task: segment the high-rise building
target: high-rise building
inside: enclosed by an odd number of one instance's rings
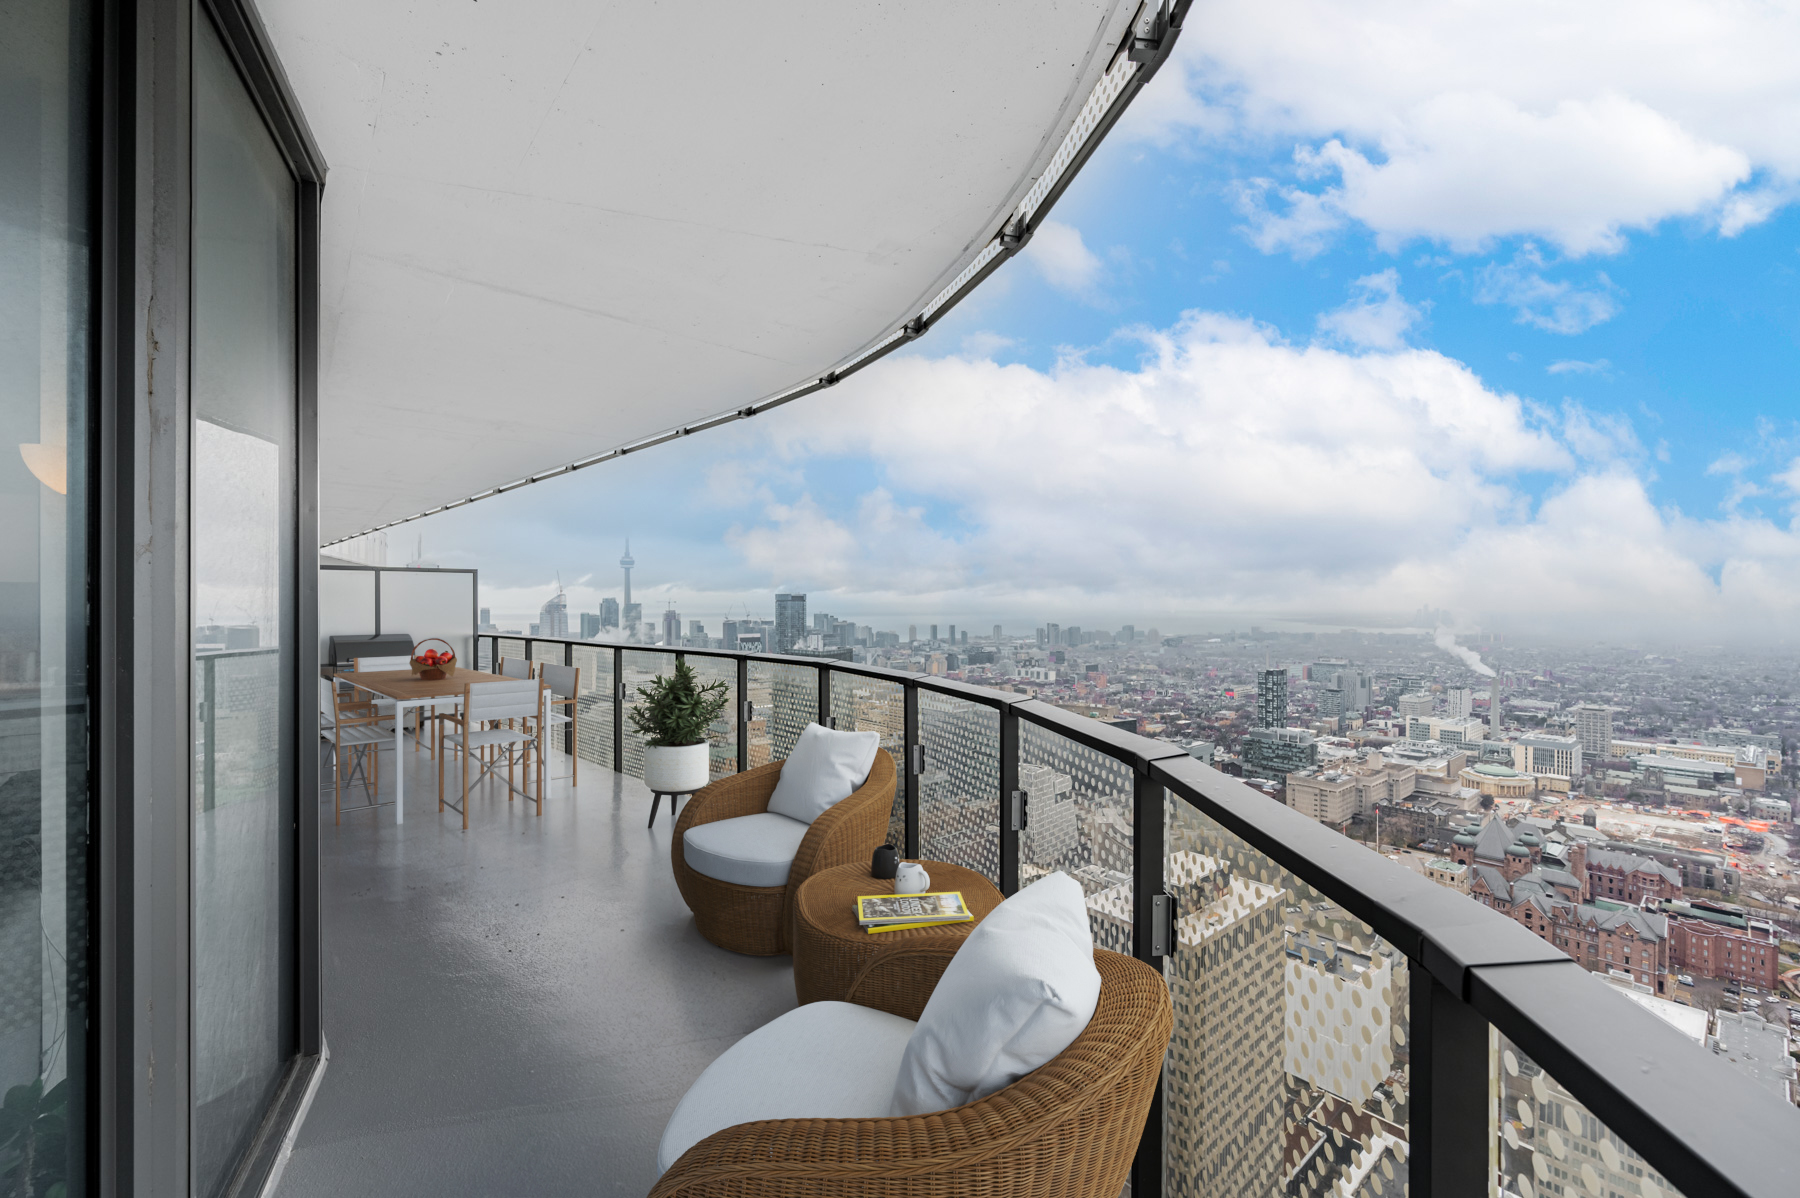
[[[682,624],[680,614],[671,606],[665,612],[662,619],[662,640],[665,645],[680,645]]]
[[[599,613],[581,612],[580,617],[580,637],[584,640],[590,639],[599,634],[601,626]]]
[[[1467,719],[1473,712],[1473,693],[1468,687],[1457,687],[1449,690],[1446,695],[1446,718],[1454,720]]]
[[[1553,735],[1542,733],[1528,733],[1513,745],[1514,768],[1541,777],[1573,779],[1582,772],[1583,743],[1578,737]]]
[[[491,613],[491,609],[487,607],[481,607],[479,613],[479,623],[484,626],[492,624]]]
[[[993,639],[997,642],[1003,639],[1002,634],[1002,625],[996,623],[993,627]]]
[[[1070,626],[1062,633],[1062,643],[1071,647],[1079,647],[1083,641],[1080,626]]]
[[[953,623],[948,626],[948,641],[954,646],[957,642],[957,630]]]
[[[698,620],[689,620],[687,638],[690,645],[694,647],[704,647],[707,639],[704,624]]]
[[[1590,760],[1598,761],[1610,757],[1613,738],[1613,709],[1603,704],[1595,703],[1583,703],[1575,706],[1572,710],[1575,734],[1580,741],[1583,755]]]
[[[1245,775],[1282,781],[1291,772],[1312,767],[1318,764],[1317,746],[1311,734],[1305,730],[1292,728],[1258,728],[1246,732],[1241,745],[1240,753]]]
[[[1497,675],[1490,683],[1489,691],[1490,697],[1489,720],[1489,740],[1500,742],[1503,723],[1503,709],[1500,680]]]
[[[1045,628],[1045,647],[1055,647],[1062,643],[1060,626],[1055,623],[1046,623]]]
[[[538,623],[539,635],[546,637],[568,638],[569,634],[566,597],[560,586],[552,598],[543,605]]]
[[[930,641],[934,643],[938,641],[938,635],[939,627],[936,623],[929,626],[930,637]]]
[[[917,642],[917,625],[908,625],[907,641],[909,645]]]
[[[619,563],[623,573],[623,595],[622,604],[628,609],[633,607],[631,595],[631,572],[636,563],[631,555],[629,547],[629,539],[625,543],[625,549]],[[630,622],[629,615],[626,621]]]
[[[1402,721],[1410,721],[1413,717],[1427,718],[1433,715],[1434,701],[1429,693],[1420,691],[1407,693],[1400,696],[1396,705],[1396,713]]]
[[[802,593],[780,593],[775,596],[776,610],[773,652],[787,653],[804,643],[807,633],[806,595]]]
[[[623,627],[628,630],[637,630],[642,624],[642,605],[637,603],[626,603],[623,609]]]
[[[1257,700],[1256,727],[1282,729],[1287,723],[1288,693],[1288,673],[1285,666],[1259,671],[1259,690]]]
[[[1183,1019],[1171,1044],[1167,1101],[1182,1117],[1168,1120],[1165,1147],[1170,1174],[1182,1178],[1184,1194],[1248,1196],[1283,1192],[1287,1013],[1282,890],[1239,873],[1225,860],[1185,850],[1171,853],[1165,870],[1179,903],[1179,952],[1168,958],[1171,996]]]
[[[607,597],[600,600],[598,620],[600,628],[618,628],[620,624],[620,605],[618,599]]]

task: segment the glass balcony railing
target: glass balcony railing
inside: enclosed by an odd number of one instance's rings
[[[1791,1195],[1800,1172],[1800,1115],[1516,922],[1417,874],[1163,743],[1014,694],[841,661],[532,639],[530,656],[581,666],[584,720],[571,751],[604,768],[641,776],[641,746],[622,717],[639,686],[685,657],[705,681],[725,681],[733,698],[713,735],[713,777],[785,758],[807,722],[878,731],[901,771],[889,836],[910,856],[951,861],[983,872],[1008,893],[1055,869],[1077,878],[1086,892],[1097,944],[1162,968],[1176,1017],[1163,1080],[1132,1173],[1131,1193],[1232,1198],[1477,1198],[1658,1198]],[[525,655],[525,641],[485,636],[481,658]]]

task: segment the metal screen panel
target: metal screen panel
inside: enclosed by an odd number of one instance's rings
[[[875,731],[881,734],[881,747],[892,757],[898,774],[905,762],[905,690],[900,684],[833,670],[831,681],[831,715],[839,730]],[[903,784],[897,786],[889,824],[888,842],[898,847],[905,845],[905,791]]]
[[[522,638],[503,638],[497,638],[498,652],[490,667],[493,671],[498,672],[500,659],[524,659],[526,641]]]
[[[1164,885],[1179,905],[1178,951],[1165,962],[1176,1022],[1165,1074],[1165,1193],[1203,1198],[1260,1198],[1291,1194],[1402,1198],[1408,1191],[1409,970],[1405,956],[1339,907],[1180,799],[1166,798]]]
[[[573,663],[579,671],[580,696],[577,703],[576,750],[581,759],[609,771],[615,768],[614,718],[616,687],[613,675],[613,651],[609,648],[577,645],[572,648]]]
[[[920,779],[919,822],[921,855],[924,859],[945,861],[980,871],[998,886],[1000,879],[999,834],[1000,804],[999,713],[984,705],[924,690],[919,693],[920,739],[924,754],[924,770]]]
[[[808,666],[753,661],[749,663],[749,698],[753,705],[749,736],[749,763],[751,767],[786,758],[807,724],[816,722],[818,717],[818,670]]]
[[[1491,1127],[1497,1128],[1498,1173],[1495,1192],[1525,1198],[1681,1198],[1680,1193],[1642,1157],[1503,1034],[1489,1028],[1490,1080],[1495,1106]],[[1774,1040],[1778,1046],[1785,1033],[1775,1028]]]
[[[1019,786],[1027,795],[1027,825],[1020,838],[1020,887],[1052,872],[1062,870],[1080,882],[1090,902],[1097,947],[1128,954],[1132,951],[1131,882],[1133,863],[1133,774],[1127,765],[1054,732],[1021,720]]]
[[[737,663],[732,659],[690,655],[684,658],[696,675],[697,683],[702,687],[721,682],[727,686],[727,703],[708,729],[709,755],[709,777],[714,780],[736,774],[737,768]]]

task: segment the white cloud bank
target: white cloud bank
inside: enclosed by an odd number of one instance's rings
[[[817,457],[874,459],[886,477],[847,508],[832,511],[789,486],[726,537],[753,578],[809,587],[828,610],[1049,613],[1081,611],[1132,616],[1230,611],[1404,613],[1424,604],[1451,608],[1459,619],[1564,631],[1669,628],[1708,637],[1751,633],[1800,615],[1800,526],[1732,511],[1704,520],[1657,507],[1643,473],[1644,452],[1627,420],[1568,406],[1553,412],[1490,387],[1457,360],[1401,345],[1359,352],[1285,342],[1266,326],[1221,315],[1191,312],[1172,330],[1139,332],[1148,353],[1137,370],[1065,360],[1050,372],[963,357],[895,359],[840,386],[830,403],[766,426],[773,453],[756,468],[788,473]],[[1800,462],[1768,486],[1800,497]],[[1377,309],[1391,297],[1376,277],[1362,288]],[[898,496],[931,496],[932,514]]]
[[[1069,225],[1053,220],[1046,220],[1035,232],[1023,255],[1051,287],[1079,298],[1091,297],[1100,279],[1103,267],[1100,259],[1088,249],[1079,230]]]
[[[1509,235],[1541,238],[1569,256],[1616,252],[1629,232],[1675,217],[1698,218],[1731,237],[1800,196],[1800,8],[1742,0],[1603,0],[1573,5],[1555,0],[1366,0],[1228,0],[1193,7],[1179,45],[1177,69],[1165,70],[1127,117],[1131,133],[1164,142],[1195,135],[1215,145],[1292,150],[1294,178],[1241,180],[1239,195],[1254,243],[1266,251],[1317,252],[1346,224],[1366,226],[1388,249],[1418,238],[1474,253]]]

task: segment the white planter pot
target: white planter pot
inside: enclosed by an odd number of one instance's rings
[[[696,745],[671,747],[646,746],[644,750],[644,784],[653,792],[691,794],[708,785],[710,746],[704,742]]]

